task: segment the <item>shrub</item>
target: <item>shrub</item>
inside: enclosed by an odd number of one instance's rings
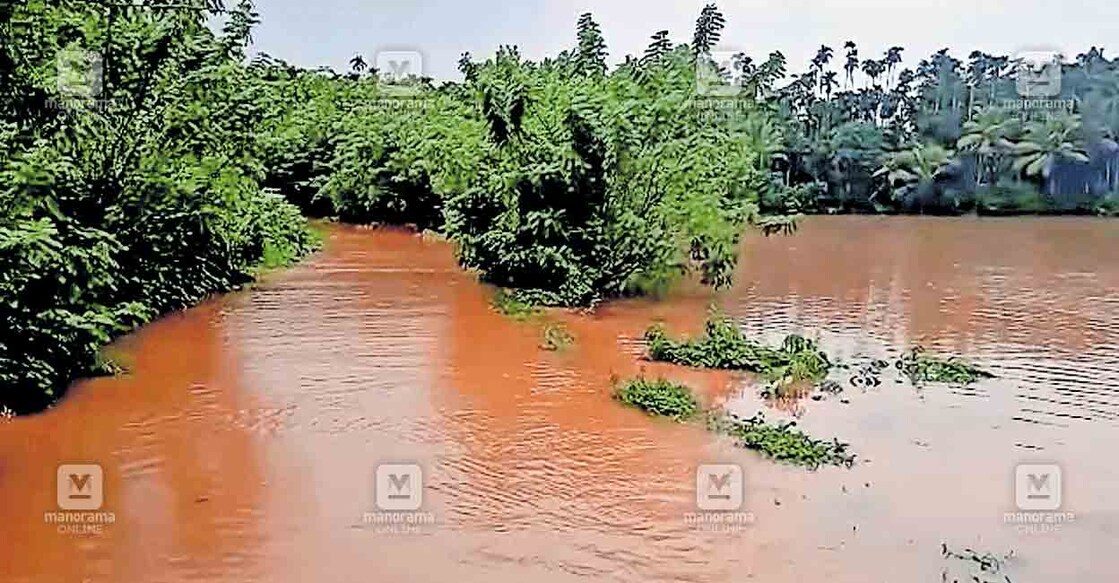
[[[261,113],[248,89],[251,78],[240,63],[253,15],[246,2],[231,11],[224,30],[217,35],[208,28],[206,12],[124,11],[110,49],[113,57],[112,98],[100,103],[67,98],[37,73],[42,67],[54,68],[54,41],[72,41],[76,49],[107,46],[101,29],[77,26],[100,18],[96,5],[73,4],[62,7],[33,3],[15,7],[12,18],[29,26],[0,27],[0,76],[7,81],[0,95],[0,132],[7,133],[0,164],[0,405],[21,414],[40,410],[59,398],[68,382],[75,377],[107,370],[96,351],[112,338],[167,311],[192,305],[209,295],[247,282],[261,268],[287,263],[309,251],[314,244],[295,208],[263,192],[253,128]]]

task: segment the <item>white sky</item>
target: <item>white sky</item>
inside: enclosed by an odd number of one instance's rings
[[[256,0],[263,21],[255,32],[255,49],[304,67],[327,65],[345,71],[352,55],[360,52],[371,65],[378,50],[417,50],[424,55],[424,74],[440,79],[458,78],[455,62],[464,50],[480,58],[491,54],[502,44],[518,45],[525,56],[537,59],[574,46],[575,22],[581,13],[591,11],[603,29],[612,62],[621,61],[626,54],[641,54],[654,31],[668,29],[674,42],[690,42],[695,20],[706,0]],[[821,43],[835,49],[834,65],[842,60],[842,43],[849,39],[858,43],[861,57],[880,58],[887,47],[904,46],[904,66],[910,66],[945,46],[960,60],[975,49],[997,54],[1011,54],[1025,48],[1057,48],[1071,57],[1095,45],[1119,44],[1119,0],[1071,0],[1063,2],[1027,0],[724,0],[717,2],[727,19],[722,45],[762,60],[772,50],[781,50],[788,58],[791,73],[803,70]],[[1104,54],[1113,57],[1119,54],[1119,45]]]

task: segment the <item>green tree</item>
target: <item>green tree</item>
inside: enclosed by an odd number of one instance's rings
[[[909,206],[923,206],[935,195],[937,181],[944,175],[952,158],[952,153],[938,144],[930,143],[917,143],[908,148],[890,154],[881,168],[876,172],[875,176],[885,178],[891,199]]]
[[[1049,183],[1054,166],[1061,161],[1084,163],[1090,161],[1078,136],[1082,126],[1078,116],[1062,116],[1050,118],[1043,122],[1032,122],[1026,125],[1023,140],[1007,144],[1013,158],[1012,167],[1014,171],[1025,177],[1037,180],[1054,192],[1059,185]]]
[[[601,75],[605,73],[607,68],[606,62],[607,54],[606,43],[599,26],[594,20],[592,13],[586,13],[580,16],[577,25],[578,50],[576,59],[580,70],[589,74]]]

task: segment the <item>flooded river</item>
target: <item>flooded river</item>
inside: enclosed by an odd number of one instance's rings
[[[491,291],[457,268],[450,245],[401,232],[332,227],[324,251],[292,270],[271,274],[259,286],[162,319],[111,348],[131,374],[76,383],[60,406],[44,414],[0,424],[0,581],[19,583],[463,581],[505,582],[591,581],[938,582],[946,575],[970,581],[970,563],[942,557],[942,547],[1015,555],[1006,565],[1012,581],[1111,581],[1119,569],[1119,240],[1119,223],[1084,219],[964,219],[831,217],[808,219],[795,237],[747,237],[735,287],[721,294],[686,288],[667,300],[615,302],[593,314],[555,313],[577,340],[566,352],[541,349],[541,322],[514,322],[489,308]],[[893,357],[917,343],[941,354],[963,356],[999,376],[967,388],[899,383],[888,373],[880,386],[852,386],[821,399],[764,401],[750,375],[680,369],[641,361],[641,334],[656,319],[678,332],[696,333],[713,302],[769,341],[793,332],[819,338],[828,353],[847,363]],[[793,420],[811,435],[845,440],[859,457],[855,467],[811,471],[775,464],[697,428],[649,418],[610,400],[611,380],[642,372],[691,383],[709,405]],[[743,467],[748,525],[719,530],[695,524],[697,466],[734,463]],[[1055,529],[1007,522],[1016,509],[1016,467],[1022,463],[1060,466],[1061,511],[1076,518]],[[98,528],[57,524],[59,464],[98,464],[104,471]],[[375,495],[380,464],[418,465],[422,476],[421,519],[407,525],[385,519]]]

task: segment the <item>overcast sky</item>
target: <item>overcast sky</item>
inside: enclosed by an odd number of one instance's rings
[[[378,51],[405,50],[423,53],[423,74],[440,79],[457,79],[456,61],[465,50],[479,57],[489,56],[502,44],[516,44],[532,60],[557,53],[574,45],[575,23],[580,13],[591,11],[603,29],[612,63],[642,52],[654,31],[668,30],[674,42],[690,42],[694,22],[706,0],[256,0],[262,22],[255,32],[255,49],[304,67],[325,65],[346,71],[350,57],[359,52],[372,65]],[[763,59],[770,51],[781,50],[788,58],[791,73],[803,70],[821,43],[834,47],[839,62],[844,40],[857,41],[861,55],[879,58],[885,49],[896,44],[905,47],[904,64],[910,67],[940,48],[949,47],[958,59],[975,49],[997,54],[1012,54],[1021,49],[1056,48],[1071,57],[1094,46],[1119,45],[1119,0],[822,0],[724,0],[716,2],[728,20],[721,47]],[[1112,58],[1119,53],[1118,46],[1104,54]]]

